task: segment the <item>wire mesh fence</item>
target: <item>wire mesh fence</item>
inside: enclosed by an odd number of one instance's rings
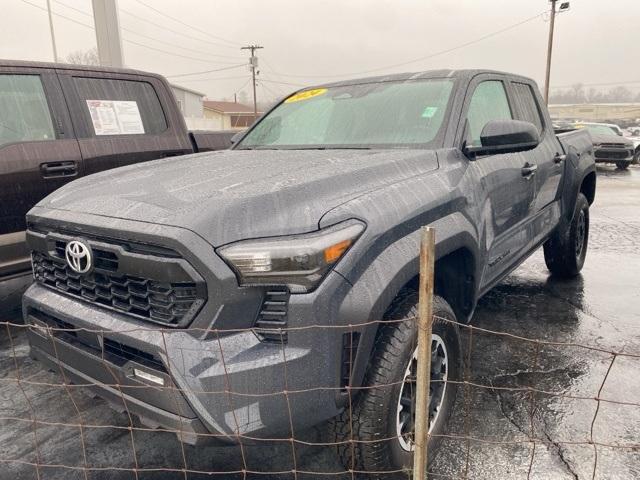
[[[226,381],[223,389],[208,391],[185,390],[176,383],[154,386],[153,381],[123,382],[115,371],[123,368],[108,340],[115,334],[142,330],[166,337],[176,332],[159,329],[129,329],[125,332],[20,324],[6,324],[6,334],[10,347],[12,368],[4,372],[1,381],[5,399],[11,388],[19,390],[24,404],[5,405],[1,416],[4,442],[11,442],[12,434],[32,437],[30,452],[10,454],[10,445],[3,446],[0,462],[6,466],[19,465],[33,467],[33,478],[47,478],[48,472],[65,471],[80,478],[100,478],[99,473],[127,474],[132,478],[143,478],[151,474],[171,474],[178,478],[196,478],[201,475],[229,478],[251,478],[271,475],[275,478],[355,478],[366,477],[395,478],[410,477],[408,469],[386,470],[369,470],[356,460],[355,450],[369,443],[381,444],[398,442],[398,435],[370,438],[353,426],[350,416],[363,391],[372,388],[392,389],[407,380],[402,378],[388,384],[351,386],[321,385],[301,389],[289,386],[296,375],[295,362],[289,362],[284,329],[279,347],[282,358],[282,389],[278,391],[261,391],[260,384],[248,389],[235,390],[227,364],[229,352],[225,352],[220,336],[230,332],[191,332],[213,334]],[[612,350],[569,342],[547,341],[455,323],[465,334],[462,376],[444,380],[447,385],[460,387],[460,397],[452,414],[464,418],[464,431],[454,433],[446,431],[432,435],[463,444],[466,454],[461,471],[454,475],[430,472],[431,478],[468,478],[472,444],[521,445],[529,447],[526,478],[536,478],[533,468],[536,452],[539,447],[586,446],[593,450],[591,478],[596,478],[599,457],[602,451],[613,449],[637,452],[640,448],[640,442],[599,441],[595,427],[602,404],[608,404],[623,408],[640,408],[640,401],[607,397],[603,392],[610,373],[619,359],[640,361],[640,354]],[[483,336],[495,336],[517,344],[522,353],[527,353],[531,368],[535,370],[542,348],[577,349],[605,358],[607,365],[597,390],[586,396],[540,388],[533,384],[516,386],[494,381],[485,384],[474,381],[471,357],[478,339]],[[230,432],[193,431],[186,425],[150,425],[149,419],[140,422],[130,407],[136,403],[136,389],[172,394],[179,409],[182,399],[192,395],[210,396],[213,401],[228,404]],[[529,424],[514,438],[492,437],[475,437],[470,431],[469,423],[474,408],[472,390],[481,390],[516,395],[529,412]],[[332,438],[325,434],[312,438],[294,427],[301,422],[293,418],[292,405],[299,394],[346,391],[348,399],[344,407],[349,428],[341,438]],[[534,417],[539,399],[545,397],[594,403],[588,436],[549,438],[537,429]],[[94,334],[101,338],[102,350],[93,354],[112,375],[113,382],[80,381],[76,369],[59,360],[59,351],[80,335]],[[49,381],[36,380],[37,375],[24,373],[28,361],[16,351],[25,348],[24,335],[27,330],[49,343],[57,364],[49,365],[54,371]],[[261,412],[261,415],[283,415],[288,419],[289,431],[279,435],[252,435],[250,425],[257,419],[251,417],[251,407],[236,408],[237,405],[259,405],[262,399],[280,397],[284,412]],[[92,417],[83,404],[86,390],[97,386],[119,396],[126,423],[103,423]],[[206,467],[200,462],[192,463],[195,447],[188,444],[201,439],[231,441],[236,446],[228,447],[239,452],[239,469],[220,469],[213,457]],[[300,448],[333,449],[352,450],[342,470],[310,470],[300,463]],[[140,451],[156,434],[171,433],[177,436],[178,458],[165,465],[155,459],[150,463]],[[128,438],[128,455],[108,461],[95,459],[102,434],[95,435],[96,430]],[[248,457],[253,446],[265,444],[281,457],[289,455],[288,469],[273,469],[268,462],[257,466]],[[416,316],[397,320],[384,320],[345,327],[318,325],[300,327],[309,330],[335,329],[353,336],[370,323],[392,328],[402,323],[416,325]],[[41,448],[57,434],[62,442],[75,435],[80,452],[60,452],[60,459]],[[42,413],[34,403],[39,388],[51,396],[51,391],[60,391],[54,397],[65,404]],[[120,352],[130,365],[139,365],[143,372],[151,372],[148,358],[122,348]],[[182,374],[179,368],[168,361],[166,365],[169,377]],[[450,318],[436,317],[439,321],[453,323]],[[79,341],[72,347],[83,348]]]
[[[537,461],[546,458],[544,450],[555,450],[573,478],[610,478],[599,467],[601,459],[613,450],[640,459],[638,435],[613,437],[607,431],[607,418],[599,421],[604,407],[613,407],[621,414],[640,408],[640,398],[608,395],[606,385],[619,362],[640,363],[640,352],[604,348],[599,345],[540,338],[458,322],[453,315],[442,314],[435,300],[428,357],[417,356],[421,316],[430,309],[411,309],[377,320],[345,325],[326,324],[294,325],[270,330],[266,336],[264,329],[166,328],[138,324],[120,328],[95,328],[68,324],[54,314],[25,309],[25,323],[6,322],[0,345],[0,478],[48,479],[193,478],[417,478],[411,457],[420,444],[416,437],[416,418],[423,417],[423,426],[430,426],[426,454],[432,461],[442,450],[456,451],[456,468],[438,468],[437,462],[431,461],[428,478],[487,478],[473,465],[478,452],[489,448],[517,448],[518,455],[511,454],[513,478],[539,478]],[[592,386],[577,392],[545,382],[554,370],[543,363],[549,351],[588,357],[600,366]],[[548,429],[539,415],[548,399],[570,408],[581,402],[584,430]],[[320,374],[325,366],[305,363],[309,349],[330,339],[340,344],[340,371]],[[515,427],[509,431],[474,428],[485,414],[476,398],[488,393],[494,395],[505,418]],[[566,448],[584,448],[590,451],[578,477],[562,453]],[[516,372],[481,363],[487,348],[499,349]],[[421,410],[417,387],[420,368],[430,373],[429,397]],[[372,349],[364,360],[364,373],[358,374],[367,329],[377,331]],[[257,365],[265,366],[264,379],[244,374]],[[97,398],[105,398],[118,413],[109,414]],[[518,405],[519,418],[508,414],[508,402]],[[445,337],[449,331],[459,332],[459,345]],[[315,427],[312,420],[323,416],[326,421]],[[307,348],[293,340],[304,335]],[[206,341],[185,342],[186,336]],[[201,383],[203,377],[216,379]]]

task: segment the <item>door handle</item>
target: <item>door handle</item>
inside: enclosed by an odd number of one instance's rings
[[[77,169],[77,165],[75,161],[62,161],[60,162],[52,162],[44,163],[40,165],[40,169],[42,177],[47,178],[68,177],[77,175],[78,171]]]
[[[522,176],[528,179],[532,177],[536,172],[538,168],[536,164],[529,164],[528,162],[522,167],[521,172]]]
[[[563,162],[566,158],[566,155],[558,153],[556,153],[553,159],[553,160],[555,164],[559,164]]]

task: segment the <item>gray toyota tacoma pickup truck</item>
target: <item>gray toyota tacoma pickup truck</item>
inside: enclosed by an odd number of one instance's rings
[[[548,269],[557,276],[577,276],[586,258],[590,206],[594,200],[596,179],[591,140],[586,130],[555,136],[548,113],[533,80],[501,72],[442,70],[338,82],[299,91],[278,104],[228,150],[132,165],[78,179],[53,193],[31,210],[27,219],[35,282],[24,295],[23,312],[30,329],[32,355],[79,383],[92,384],[99,395],[115,403],[125,400],[129,412],[137,414],[145,424],[175,429],[183,442],[194,443],[205,433],[229,444],[263,438],[289,438],[303,429],[329,421],[347,467],[371,471],[399,471],[412,465],[416,322],[376,322],[410,317],[416,313],[420,226],[432,225],[437,231],[433,340],[430,434],[442,433],[453,410],[457,380],[461,375],[461,338],[457,324],[470,321],[478,299],[542,245]],[[430,448],[437,449],[438,435],[432,436]]]

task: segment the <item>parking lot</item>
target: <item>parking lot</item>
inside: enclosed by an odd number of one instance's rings
[[[536,356],[530,343],[474,331],[472,348],[471,381],[493,388],[473,388],[467,400],[460,398],[450,434],[472,437],[471,441],[450,438],[431,468],[439,478],[528,478],[545,479],[592,479],[595,458],[594,446],[587,444],[592,427],[594,442],[611,446],[597,446],[596,479],[640,479],[640,452],[637,433],[640,429],[640,406],[600,402],[596,423],[591,425],[598,403],[595,399],[612,359],[611,355],[570,346],[541,345]],[[29,348],[19,327],[0,333],[0,418],[0,479],[104,479],[243,478],[244,462],[255,478],[294,478],[290,443],[248,446],[243,455],[238,448],[181,446],[173,434],[147,431],[133,431],[134,453],[127,414],[115,411],[80,388],[64,388],[58,373],[47,371],[29,357]],[[597,199],[591,211],[591,227],[588,258],[581,276],[568,282],[549,277],[540,251],[481,300],[472,323],[478,327],[548,341],[581,344],[619,352],[640,353],[640,292],[637,279],[640,256],[638,248],[640,189],[640,169],[620,172],[608,167],[599,168]],[[640,382],[637,375],[640,359],[617,357],[600,397],[621,402],[639,402]],[[331,448],[296,444],[297,470],[309,472],[295,478],[325,478],[344,469]],[[530,396],[529,392],[504,390],[498,387],[529,387],[563,394]],[[58,426],[56,422],[124,427],[83,428],[84,444],[78,427]],[[324,440],[321,430],[307,432],[302,439],[312,443]],[[219,475],[180,472],[183,467],[194,471],[215,472]],[[45,423],[38,423],[35,440],[32,416]],[[537,439],[532,464],[532,437]],[[15,382],[17,368],[24,382]],[[5,319],[18,322],[16,314]],[[84,450],[88,469],[84,471]]]

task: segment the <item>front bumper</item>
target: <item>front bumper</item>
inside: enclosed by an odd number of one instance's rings
[[[187,330],[160,329],[154,325],[142,325],[112,311],[95,307],[81,300],[69,297],[36,283],[25,292],[23,307],[25,322],[30,325],[29,338],[33,356],[74,383],[85,385],[120,410],[139,416],[142,423],[152,428],[159,427],[175,432],[181,441],[192,444],[211,439],[227,443],[250,442],[265,438],[290,438],[292,432],[315,425],[340,413],[336,399],[339,391],[342,330],[335,329],[305,329],[289,331],[286,344],[262,342],[251,330],[220,335],[210,332],[202,338]],[[328,323],[318,318],[316,292],[291,301],[289,316],[297,326]],[[341,276],[332,272],[325,280],[327,288],[341,290],[347,286]],[[165,385],[160,387],[134,374],[134,368],[163,379]]]

